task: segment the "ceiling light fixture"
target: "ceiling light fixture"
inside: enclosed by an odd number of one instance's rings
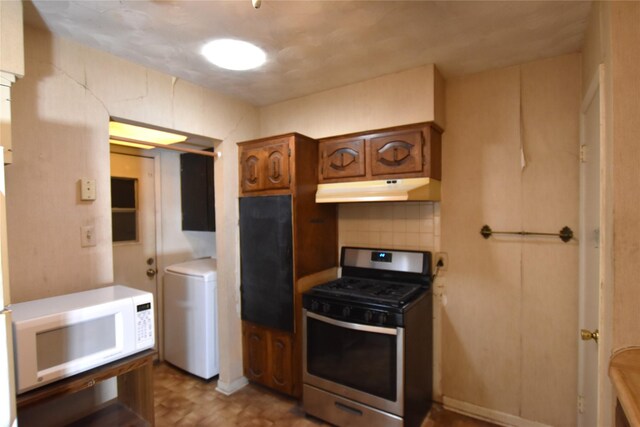
[[[239,71],[253,69],[262,65],[266,60],[266,55],[264,51],[253,44],[243,41],[231,39],[217,39],[208,43],[202,48],[201,52],[206,58],[209,61],[215,65],[222,68]]]
[[[187,139],[187,136],[125,123],[113,121],[109,121],[109,132],[110,138],[109,143],[114,144],[132,146],[137,148],[150,149],[155,147],[139,144],[146,142],[155,144],[166,145],[183,142]]]
[[[255,9],[259,9],[261,5],[261,0],[252,0],[252,4]]]

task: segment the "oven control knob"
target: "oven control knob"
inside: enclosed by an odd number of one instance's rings
[[[379,316],[379,323],[382,324],[386,323],[387,319],[388,319],[388,315],[385,313],[380,313]]]
[[[325,313],[327,313],[329,312],[331,308],[330,304],[326,303],[323,303],[322,307],[322,311]]]
[[[342,310],[342,314],[344,318],[349,317],[349,316],[351,312],[351,308],[349,306],[345,306]]]
[[[315,312],[318,311],[319,307],[319,305],[318,301],[313,300],[311,304],[311,311]]]
[[[364,313],[364,317],[365,321],[370,322],[372,320],[373,316],[373,312],[368,310]]]

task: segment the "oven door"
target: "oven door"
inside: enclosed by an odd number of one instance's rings
[[[303,379],[305,383],[333,393],[399,416],[403,417],[403,390],[404,366],[403,362],[404,336],[404,329],[372,326],[346,322],[323,316],[304,310]]]

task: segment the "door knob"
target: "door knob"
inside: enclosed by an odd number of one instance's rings
[[[585,329],[581,329],[581,339],[585,341],[587,341],[593,339],[597,344],[599,336],[599,332],[597,328],[594,332]]]
[[[150,268],[146,271],[146,275],[150,278],[152,278],[156,275],[157,271],[155,269],[151,268]]]

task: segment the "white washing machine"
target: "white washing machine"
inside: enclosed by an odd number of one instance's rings
[[[165,269],[164,282],[164,351],[166,361],[201,378],[208,379],[219,374],[218,326],[217,307],[217,259],[205,258],[172,265]]]

